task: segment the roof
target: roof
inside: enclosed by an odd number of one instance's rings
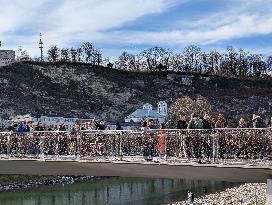
[[[18,122],[27,121],[25,122],[33,121],[33,117],[32,119],[31,115],[27,114],[28,115],[18,115],[13,118],[12,121],[17,122]]]
[[[157,111],[153,110],[143,109],[138,109],[132,113],[128,116],[125,118],[143,118],[147,117],[154,118],[164,118],[165,116],[158,114]]]
[[[140,125],[139,122],[120,122],[118,123],[122,126],[139,126]],[[107,125],[112,125],[110,126],[114,125],[115,126],[116,125],[116,121],[107,121]]]

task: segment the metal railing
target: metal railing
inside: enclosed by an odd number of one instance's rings
[[[55,131],[47,132],[36,132],[22,133],[0,132],[0,159],[16,159],[20,158],[24,159],[53,160],[78,160],[111,161],[115,160],[130,161],[140,161],[147,160],[155,162],[175,163],[182,162],[211,163],[216,164],[220,163],[231,164],[272,165],[272,128],[256,129],[227,129],[199,130],[161,130],[133,131],[129,130],[117,131],[108,130],[104,131],[93,130],[89,131],[73,132],[59,132]]]

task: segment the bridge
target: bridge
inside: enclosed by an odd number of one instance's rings
[[[272,202],[272,128],[264,129],[225,129],[203,130],[150,130],[142,132],[138,131],[96,131],[66,132],[41,132],[19,133],[4,132],[0,133],[0,174],[70,175],[112,176],[133,177],[151,177],[178,178],[240,182],[267,182],[268,186],[267,194],[269,203]]]

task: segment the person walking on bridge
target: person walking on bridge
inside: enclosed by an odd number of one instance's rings
[[[144,156],[147,161],[151,161],[154,155],[155,149],[155,145],[156,139],[155,134],[153,130],[156,129],[155,125],[154,125],[155,123],[153,119],[148,119],[147,122],[147,133],[145,135],[145,140]]]
[[[165,127],[164,123],[162,123],[159,125],[159,129],[160,129],[157,133],[157,141],[156,146],[159,157],[166,157],[166,134]]]
[[[244,118],[240,118],[240,120],[239,120],[237,128],[247,128],[247,123]]]
[[[212,146],[214,147],[213,153],[214,157],[216,156],[222,158],[224,158],[224,154],[226,153],[226,147],[227,145],[224,132],[220,130],[220,131],[216,132],[218,133],[218,136],[214,138],[214,143],[216,143],[216,146]],[[225,128],[225,118],[223,113],[219,113],[217,120],[215,124],[215,128]]]
[[[187,114],[183,113],[179,116],[179,120],[177,122],[177,129],[187,129],[188,125],[186,119],[186,115]]]
[[[192,131],[192,136],[190,140],[189,138],[191,144],[190,148],[192,149],[191,152],[194,158],[200,158],[201,156],[201,149],[200,136],[198,131]],[[193,113],[191,115],[191,119],[188,125],[188,129],[203,129],[203,123],[202,121],[197,114]]]
[[[211,122],[209,114],[205,113],[207,114],[204,114],[202,121],[203,127],[203,129],[207,130],[211,130],[212,129]]]

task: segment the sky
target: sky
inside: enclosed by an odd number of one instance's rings
[[[267,55],[272,55],[272,0],[0,0],[0,41],[2,41],[2,49],[11,49],[16,50],[20,47],[27,51],[32,57],[39,55],[39,36],[41,32],[45,51],[52,45],[57,45],[61,48],[68,48],[80,46],[83,42],[90,42],[102,51],[104,57],[116,58],[124,51],[135,54],[145,49],[157,46],[171,49],[175,52],[180,52],[187,46],[193,44],[199,46],[204,51],[217,50],[223,53],[229,46]]]

